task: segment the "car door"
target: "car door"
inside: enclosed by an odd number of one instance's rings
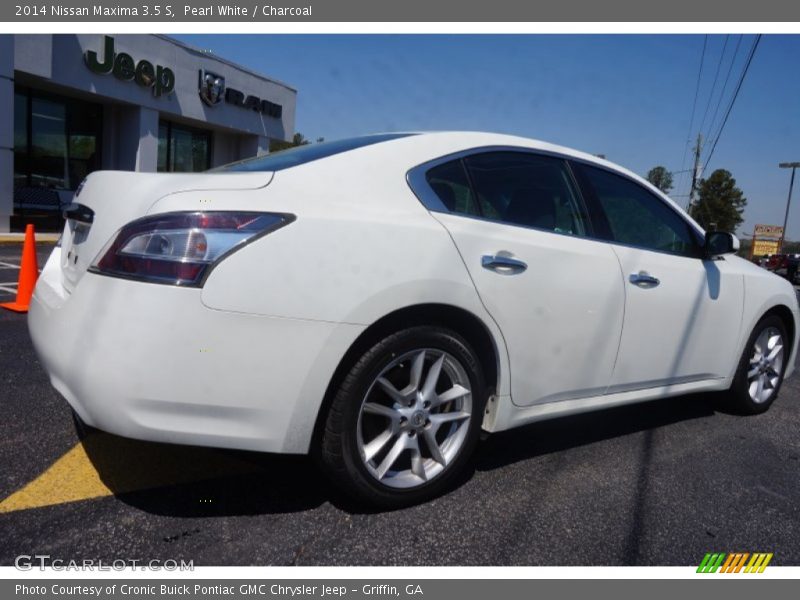
[[[625,283],[625,316],[618,357],[608,393],[727,377],[734,362],[743,306],[743,278],[733,271],[725,260],[703,260],[701,235],[676,209],[632,179],[597,167],[575,164],[574,169],[584,186],[591,187],[585,194],[598,203],[607,222],[613,250],[618,257]]]
[[[435,193],[434,216],[447,228],[461,255],[483,303],[502,332],[509,353],[512,401],[518,405],[528,405],[602,394],[609,383],[618,348],[623,319],[624,293],[616,256],[608,244],[590,239],[591,227],[578,190],[565,159],[517,151],[476,152],[426,169],[424,179],[417,185]]]

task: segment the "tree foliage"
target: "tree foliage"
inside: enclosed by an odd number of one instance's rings
[[[673,174],[664,167],[659,165],[653,168],[648,172],[646,177],[649,182],[666,194],[673,188]]]
[[[698,200],[691,210],[691,214],[700,224],[704,229],[734,232],[743,220],[743,214],[747,201],[742,192],[736,185],[736,181],[728,170],[718,169],[713,172],[710,177],[701,180],[699,186]]]
[[[306,139],[303,134],[298,132],[294,134],[292,141],[287,141],[275,139],[270,140],[270,152],[275,152],[294,147],[307,145],[311,143],[310,140]],[[317,143],[325,141],[323,137],[315,139]]]

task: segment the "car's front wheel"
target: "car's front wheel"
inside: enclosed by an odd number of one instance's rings
[[[769,315],[760,320],[751,334],[742,356],[730,391],[737,409],[744,414],[757,414],[765,412],[776,398],[781,386],[786,365],[789,356],[786,330],[782,320],[774,315]]]
[[[479,360],[467,342],[456,333],[440,327],[418,326],[393,334],[378,342],[361,356],[338,387],[328,412],[322,439],[320,456],[323,466],[333,481],[354,497],[371,504],[389,508],[404,506],[424,501],[444,491],[464,468],[478,440],[486,399],[486,388]]]

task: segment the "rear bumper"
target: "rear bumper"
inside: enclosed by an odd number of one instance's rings
[[[362,330],[363,326],[260,316],[209,309],[201,303],[201,290],[140,283],[86,273],[71,295],[61,286],[58,247],[42,272],[31,305],[28,322],[34,347],[54,386],[87,424],[120,435],[143,440],[288,453],[307,453],[323,395],[341,357]]]

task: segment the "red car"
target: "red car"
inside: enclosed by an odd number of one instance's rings
[[[773,255],[768,255],[762,258],[761,262],[761,266],[767,269],[767,270],[775,272],[781,269],[786,269],[788,265],[788,255],[784,254],[771,254]]]
[[[800,260],[800,254],[775,254],[766,256],[760,261],[760,265],[768,270],[785,277],[793,282],[796,277],[798,269],[798,263]]]

